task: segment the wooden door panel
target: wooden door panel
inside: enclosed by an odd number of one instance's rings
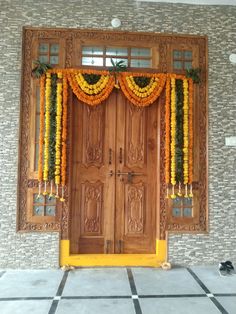
[[[146,108],[138,108],[133,106],[123,95],[119,94],[117,105],[117,153],[119,161],[117,165],[116,196],[116,253],[155,253],[155,233],[156,227],[155,223],[157,180],[157,105],[155,104]]]
[[[72,197],[71,204],[72,210],[71,233],[71,253],[112,253],[114,240],[114,208],[115,186],[115,176],[111,176],[110,173],[115,171],[115,155],[114,151],[115,135],[114,121],[116,121],[114,102],[115,104],[115,92],[106,103],[94,107],[88,106],[74,99],[73,110],[73,123],[72,132],[73,136],[72,143],[72,179],[71,183]]]
[[[121,93],[114,92],[105,104],[92,108],[75,100],[73,107],[72,176],[71,188],[72,194],[71,253],[155,253],[156,209],[157,174],[157,104],[144,108],[134,107]]]
[[[130,168],[137,167],[141,168],[145,167],[145,154],[144,156],[145,151],[144,149],[146,133],[146,112],[145,108],[139,108],[132,106],[128,106],[126,113],[126,125],[127,129],[125,133],[125,149],[124,147],[125,155],[125,165]]]
[[[125,235],[128,236],[142,236],[144,235],[145,225],[145,221],[144,219],[146,215],[145,214],[146,205],[145,202],[145,183],[141,182],[136,184],[131,184],[127,183],[124,188],[125,192],[124,198],[125,202],[124,218],[125,224]]]

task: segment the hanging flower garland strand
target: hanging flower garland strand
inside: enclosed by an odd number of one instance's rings
[[[62,73],[60,72],[58,73],[57,92],[57,102],[56,121],[56,141],[55,150],[56,154],[55,161],[55,174],[56,194],[57,199],[59,196],[59,186],[60,182],[61,158],[61,127],[62,107],[62,83],[61,81],[62,77]]]
[[[170,79],[168,76],[166,83],[166,91],[165,110],[165,177],[167,193],[166,197],[168,198],[169,197],[169,193],[170,173]]]
[[[41,194],[41,190],[43,178],[43,160],[44,132],[44,113],[45,89],[45,75],[42,75],[40,79],[40,123],[39,142],[39,150],[38,169],[38,175],[39,187],[39,191],[38,195],[40,196]]]
[[[48,73],[46,75],[46,86],[45,97],[46,101],[45,108],[45,126],[44,145],[44,167],[43,171],[44,189],[44,193],[42,194],[46,195],[47,193],[46,188],[48,180],[49,164],[49,145],[50,125],[50,112],[51,92],[51,75],[52,74]]]
[[[171,154],[171,177],[172,191],[171,198],[175,198],[176,197],[175,193],[176,177],[176,162],[175,157],[176,133],[176,97],[175,78],[173,77],[171,77],[171,142],[170,146]]]
[[[67,135],[67,114],[68,108],[67,110],[68,91],[68,87],[67,80],[66,76],[63,76],[63,107],[62,126],[62,148],[61,167],[61,179],[62,191],[62,195],[60,199],[63,203],[65,201],[64,194],[65,187],[66,181],[66,159],[67,149],[66,145]]]
[[[183,113],[183,182],[185,186],[185,197],[188,197],[187,185],[189,181],[189,173],[188,162],[188,158],[189,150],[188,152],[189,144],[189,123],[188,119],[189,119],[188,115],[189,111],[188,96],[188,81],[189,80],[185,79],[183,81],[183,89],[184,96]]]
[[[189,148],[188,146],[189,152],[189,178],[190,190],[189,197],[193,197],[192,187],[193,179],[193,80],[191,79],[188,80],[189,86],[189,115],[188,113],[189,119]]]

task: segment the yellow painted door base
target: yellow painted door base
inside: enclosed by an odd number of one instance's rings
[[[73,266],[87,267],[100,266],[140,266],[159,267],[165,261],[166,255],[166,240],[156,240],[156,254],[70,254],[70,240],[60,240],[60,266],[68,265]]]

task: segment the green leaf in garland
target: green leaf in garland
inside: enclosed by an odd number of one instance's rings
[[[177,182],[183,182],[183,97],[183,82],[181,79],[177,79],[176,82],[176,178]]]
[[[108,71],[115,73],[122,72],[127,70],[127,66],[125,65],[125,61],[123,60],[117,61],[115,62],[111,57],[110,61],[111,60],[112,67],[108,69],[110,70]]]
[[[56,124],[57,96],[57,74],[52,74],[51,81],[51,98],[50,117],[50,127],[49,146],[49,180],[53,180],[55,176],[55,154],[56,134]]]
[[[200,77],[201,69],[197,68],[193,69],[195,68],[190,68],[192,69],[187,69],[186,72],[186,77],[191,78],[192,78],[193,82],[193,83],[198,84],[199,84],[201,80],[200,81]]]
[[[47,70],[52,68],[52,66],[51,65],[47,63],[43,63],[38,60],[34,60],[36,61],[33,61],[33,63],[35,66],[32,71],[32,76],[36,78],[40,78],[41,76],[47,72]]]
[[[95,84],[100,80],[101,76],[102,75],[92,74],[91,74],[86,73],[82,74],[84,78],[88,84],[93,85]]]
[[[140,76],[135,76],[134,79],[135,83],[141,88],[143,88],[147,86],[148,86],[148,83],[149,85],[151,79],[150,77]]]

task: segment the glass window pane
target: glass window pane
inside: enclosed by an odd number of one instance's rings
[[[175,217],[181,217],[181,209],[179,208],[173,208],[172,211],[172,215]]]
[[[57,56],[50,56],[50,64],[59,64],[59,57]]]
[[[183,203],[186,207],[186,204],[188,206],[192,206],[192,201],[193,199],[189,197],[183,199]]]
[[[174,50],[173,53],[173,58],[176,59],[181,59],[182,57],[182,51]]]
[[[46,204],[48,204],[53,205],[51,204],[55,205],[56,204],[56,200],[55,197],[49,197],[49,195],[46,196],[46,202],[45,200]]]
[[[95,57],[82,57],[82,65],[95,66],[103,66],[103,58]]]
[[[59,45],[57,44],[52,44],[50,47],[50,54],[59,54]]]
[[[131,59],[131,67],[142,68],[150,68],[151,66],[151,60],[145,60]]]
[[[48,57],[47,55],[40,55],[39,57],[39,61],[43,63],[48,63],[49,62]]]
[[[115,63],[116,63],[120,61],[124,61],[123,64],[123,65],[127,66],[128,64],[128,60],[127,59],[113,58],[112,59]],[[107,67],[111,67],[112,66],[111,59],[111,58],[106,58],[106,65]]]
[[[131,48],[131,56],[138,57],[136,56],[145,57],[150,57],[151,55],[151,49],[149,48]]]
[[[46,206],[46,216],[55,216],[55,206]]]
[[[182,68],[182,61],[174,61],[174,69],[181,70]]]
[[[102,55],[103,53],[103,47],[93,47],[85,46],[87,47],[82,47],[82,53],[83,55],[87,54],[92,55]]]
[[[39,145],[37,142],[35,145],[35,159],[34,170],[37,171],[38,171],[38,167],[39,153]]]
[[[187,59],[192,59],[192,51],[184,51],[184,58]]]
[[[182,198],[177,196],[174,200],[173,198],[173,205],[176,206],[181,206],[182,200]]]
[[[44,214],[44,206],[34,205],[33,208],[33,215],[38,216],[43,216]]]
[[[44,203],[44,196],[43,195],[39,195],[35,193],[34,195],[33,193],[33,203],[42,204]]]
[[[192,62],[184,62],[184,69],[191,69],[192,67]]]
[[[183,216],[186,217],[192,217],[192,208],[184,208],[183,211]]]
[[[48,53],[48,51],[49,45],[46,43],[41,43],[39,46],[39,54],[43,54]]]
[[[127,56],[128,54],[128,50],[127,48],[113,47],[107,47],[106,50],[106,55],[124,56]]]

